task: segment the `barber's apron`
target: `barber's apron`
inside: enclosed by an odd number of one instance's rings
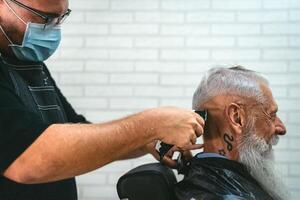
[[[13,82],[15,89],[16,94],[22,99],[27,108],[29,108],[36,113],[40,115],[44,122],[52,124],[55,123],[66,123],[67,121],[65,113],[60,100],[55,90],[54,86],[52,82],[46,74],[44,70],[44,65],[28,65],[20,66],[8,64],[9,68],[9,74]]]
[[[33,112],[39,115],[44,122],[48,124],[61,123],[67,123],[67,118],[63,106],[57,94],[53,83],[46,73],[44,63],[33,65],[17,65],[8,63],[3,60],[1,61],[7,66],[11,80],[12,80],[16,94],[20,97],[26,107]],[[59,196],[65,200],[77,200],[77,195],[75,178],[65,180],[51,183],[43,184],[25,185],[16,183],[7,179],[6,182],[10,188],[16,188],[16,193],[20,192],[20,196],[27,200],[31,195],[35,197],[34,199],[43,200],[53,199],[55,197]]]

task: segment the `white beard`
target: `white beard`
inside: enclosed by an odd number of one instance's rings
[[[273,136],[269,144],[262,138],[258,137],[255,130],[254,119],[248,122],[238,147],[239,151],[239,161],[247,167],[251,174],[261,185],[274,199],[278,199],[282,200],[289,199],[289,193],[277,172],[275,168],[274,155],[273,151],[272,146],[277,144],[280,138],[276,135]]]

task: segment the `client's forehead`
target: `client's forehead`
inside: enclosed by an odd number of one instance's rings
[[[266,102],[264,106],[268,112],[269,110],[270,114],[272,112],[277,112],[278,108],[278,106],[273,96],[271,89],[269,88],[270,87],[264,84],[261,84],[260,87],[265,98]]]

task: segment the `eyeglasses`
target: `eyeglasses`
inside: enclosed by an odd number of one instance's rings
[[[7,0],[11,2],[12,2],[21,7],[42,18],[45,22],[45,26],[44,29],[48,26],[52,26],[62,24],[65,20],[70,14],[72,10],[71,9],[67,9],[67,10],[63,15],[59,16],[56,14],[47,14],[41,11],[39,11],[24,4],[16,0]]]

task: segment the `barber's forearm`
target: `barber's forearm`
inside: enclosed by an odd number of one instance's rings
[[[138,149],[155,139],[151,132],[141,130],[142,127],[136,126],[139,124],[137,116],[132,116],[128,118],[103,124],[90,124],[92,125],[80,124],[52,125],[7,169],[4,175],[7,177],[23,183],[39,183],[60,180],[82,174],[91,171],[117,159],[123,158],[131,152],[134,151],[138,152]]]

